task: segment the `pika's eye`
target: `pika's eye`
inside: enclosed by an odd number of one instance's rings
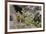
[[[13,21],[13,17],[11,15],[10,17],[10,21]]]

